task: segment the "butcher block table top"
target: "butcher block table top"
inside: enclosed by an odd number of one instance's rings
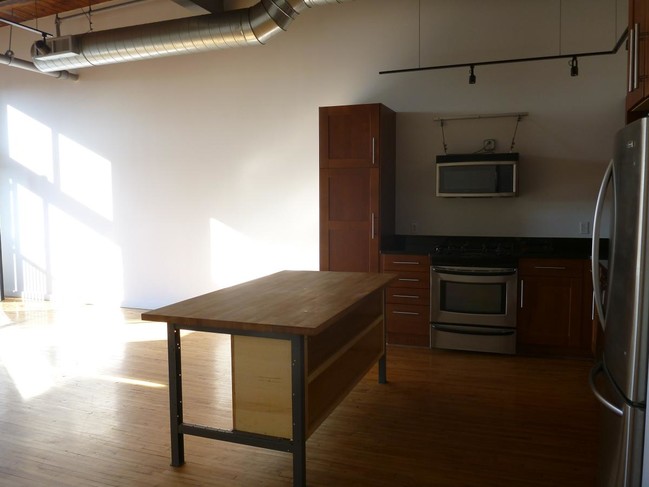
[[[268,333],[281,333],[311,336],[319,334],[358,304],[364,297],[385,286],[397,277],[393,274],[319,271],[282,271],[271,275],[186,300],[142,314],[144,320],[172,323],[185,327],[199,326],[206,329],[213,328],[218,329],[241,330]]]

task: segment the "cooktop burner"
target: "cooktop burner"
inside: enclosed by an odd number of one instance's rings
[[[439,241],[430,251],[431,263],[435,265],[463,266],[472,267],[516,267],[515,244],[513,238],[479,237],[446,237]]]

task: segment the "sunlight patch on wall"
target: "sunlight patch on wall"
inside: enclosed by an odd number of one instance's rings
[[[49,127],[11,106],[7,106],[9,154],[11,160],[6,171],[11,209],[5,209],[4,228],[11,228],[10,234],[3,233],[3,242],[7,261],[12,260],[5,270],[14,273],[5,280],[13,287],[6,294],[36,300],[50,299],[71,302],[120,305],[123,299],[123,262],[121,249],[113,240],[113,190],[111,162],[68,136],[57,134]]]
[[[65,136],[59,136],[59,164],[60,186],[61,191],[75,199],[91,210],[105,218],[112,221],[113,217],[112,176],[111,162]]]
[[[100,304],[119,304],[123,297],[123,277],[121,249],[108,238],[90,228],[59,208],[50,206],[50,225],[49,246],[51,254],[52,298],[58,301],[67,301]]]
[[[7,106],[9,157],[36,175],[46,177],[49,182],[54,182],[53,149],[52,129],[11,106]]]
[[[16,242],[20,249],[20,267],[14,271],[19,274],[18,281],[22,288],[21,297],[28,299],[42,300],[46,298],[48,293],[46,272],[48,256],[46,246],[42,244],[47,238],[45,209],[42,198],[22,185],[17,185],[15,195],[16,199],[15,206],[17,214],[15,231]]]
[[[214,284],[220,289],[274,273],[282,269],[282,263],[290,261],[290,248],[271,242],[252,238],[240,232],[216,219],[210,218],[210,227],[211,277]]]

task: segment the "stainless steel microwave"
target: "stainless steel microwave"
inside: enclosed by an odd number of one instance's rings
[[[510,197],[518,195],[518,181],[517,166],[519,158],[519,153],[485,153],[481,154],[456,154],[440,155],[436,157],[436,195],[442,197]]]

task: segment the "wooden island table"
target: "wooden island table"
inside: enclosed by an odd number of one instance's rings
[[[293,486],[306,486],[306,440],[375,363],[379,363],[379,382],[386,382],[384,289],[396,276],[391,274],[311,271],[283,271],[272,275],[193,298],[142,314],[142,320],[167,322],[171,445],[171,464],[178,467],[184,463],[184,435],[192,435],[293,453]],[[180,333],[182,329],[231,335],[232,387],[232,429],[228,430],[183,422],[183,413]]]

